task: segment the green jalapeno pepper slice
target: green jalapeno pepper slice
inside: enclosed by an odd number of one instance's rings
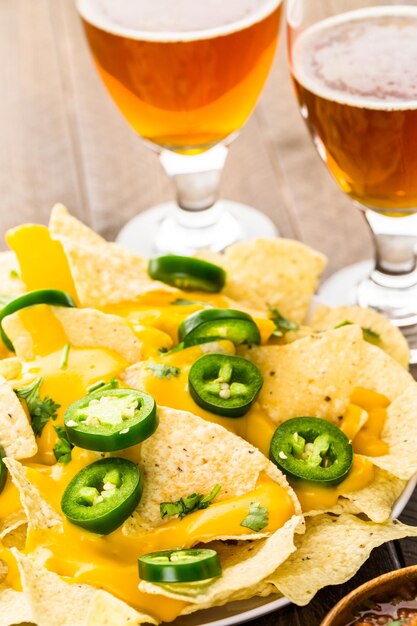
[[[43,289],[30,292],[14,299],[7,303],[0,312],[0,336],[2,341],[9,350],[14,351],[14,346],[2,327],[2,322],[4,318],[22,309],[41,304],[45,304],[57,306],[70,307],[76,307],[76,304],[71,295],[64,291],[53,289]]]
[[[156,430],[158,423],[155,400],[148,394],[131,388],[98,390],[80,399],[68,407],[64,415],[64,422],[69,441],[74,445],[85,449],[108,452],[118,451],[137,444],[151,436]]]
[[[206,580],[220,576],[222,572],[220,561],[217,552],[211,549],[176,549],[146,554],[138,558],[139,572],[139,577],[143,580],[155,583],[167,583],[194,582]]]
[[[276,430],[272,438],[270,448],[270,458],[289,478],[319,483],[324,486],[336,485],[343,481],[350,471],[353,463],[353,449],[349,440],[343,432],[335,425],[317,417],[298,417],[283,422]]]
[[[261,390],[263,383],[263,377],[258,367],[248,360],[242,357],[217,354],[208,354],[199,358],[191,367],[188,380],[190,393],[195,402],[201,407],[213,413],[229,417],[241,417],[248,411]]]
[[[158,280],[184,290],[197,290],[214,293],[220,291],[224,286],[226,278],[226,273],[223,268],[209,262],[191,257],[174,255],[165,255],[150,259],[148,266],[148,272],[152,279]]]
[[[114,457],[99,460],[85,467],[71,480],[62,497],[61,508],[64,514],[70,522],[92,532],[105,535],[114,531],[133,513],[141,498],[143,487],[142,477],[137,465],[129,460]]]
[[[192,314],[183,321],[179,327],[178,332],[179,341],[186,347],[206,342],[227,339],[238,345],[245,344],[260,344],[261,340],[259,329],[251,316],[241,311],[230,309],[216,309],[212,308],[199,311]]]
[[[7,479],[8,474],[8,470],[6,466],[3,461],[3,457],[5,456],[5,452],[3,448],[1,446],[0,448],[0,493],[2,492],[5,486]]]

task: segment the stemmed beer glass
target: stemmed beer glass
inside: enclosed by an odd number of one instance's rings
[[[340,187],[363,212],[374,237],[376,257],[373,269],[362,265],[344,269],[332,278],[322,292],[325,298],[335,304],[345,303],[352,296],[361,306],[371,306],[386,314],[396,325],[403,327],[417,325],[417,274],[416,255],[417,233],[417,1],[372,0],[288,0],[287,11],[289,62],[299,106],[319,154]],[[346,246],[354,233],[346,233]]]
[[[202,247],[221,250],[235,241],[251,237],[274,235],[275,228],[268,218],[252,208],[234,202],[218,201],[218,192],[221,172],[227,155],[227,145],[248,119],[263,88],[273,60],[279,30],[282,0],[77,0],[77,6],[97,69],[110,95],[132,128],[159,154],[161,163],[175,184],[177,201],[145,211],[125,226],[119,238],[122,243],[146,255],[158,251],[188,254]]]

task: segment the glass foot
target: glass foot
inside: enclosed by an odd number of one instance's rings
[[[170,253],[186,255],[190,255],[199,250],[204,248],[219,252],[234,243],[259,237],[274,237],[278,235],[278,230],[269,218],[255,209],[243,204],[227,200],[221,200],[210,209],[200,213],[180,211],[175,202],[166,203],[152,208],[136,216],[123,227],[116,239],[117,243],[145,257],[149,257],[161,253]]]
[[[412,350],[411,364],[417,363],[417,285],[405,284],[403,288],[396,288],[383,286],[371,279],[374,275],[378,281],[378,272],[374,272],[374,261],[365,261],[347,267],[339,271],[329,278],[321,287],[318,294],[320,299],[331,306],[346,305],[359,305],[363,307],[371,307],[388,317],[395,326],[400,327],[407,339]]]

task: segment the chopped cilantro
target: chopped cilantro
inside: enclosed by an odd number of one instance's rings
[[[40,377],[36,379],[29,385],[21,387],[15,391],[18,397],[26,401],[28,409],[31,419],[31,423],[35,436],[40,436],[45,425],[51,419],[55,420],[57,417],[57,410],[61,406],[48,396],[46,396],[41,400],[40,393],[40,387],[42,383],[42,378]]]
[[[65,428],[58,426],[53,426],[58,436],[58,439],[53,449],[54,454],[58,462],[65,464],[69,463],[72,458],[72,450],[73,446],[68,439],[67,434]]]
[[[380,342],[381,338],[380,334],[370,328],[366,327],[361,327],[364,340],[368,342],[373,344],[377,344]],[[338,329],[349,325],[353,325],[353,322],[349,321],[350,320],[346,320],[334,327],[334,329]]]
[[[178,377],[181,371],[179,368],[159,363],[150,364],[146,369],[153,372],[153,373],[157,378],[162,379],[166,378],[170,379],[174,377]]]
[[[270,309],[270,319],[275,323],[276,329],[272,334],[277,337],[283,337],[287,332],[291,331],[295,331],[299,329],[299,325],[296,323],[289,320],[280,314],[280,312],[276,309]]]
[[[208,508],[221,489],[221,484],[216,484],[208,495],[194,493],[175,502],[166,502],[160,503],[160,514],[162,519],[172,516],[176,516],[180,519],[195,511]]]
[[[117,379],[116,378],[112,378],[108,383],[102,380],[92,384],[87,389],[88,394],[92,393],[96,391],[105,391],[118,388],[119,387],[119,383]]]
[[[68,343],[64,346],[60,362],[59,369],[63,370],[68,368],[68,363],[69,353],[71,346],[72,345]]]
[[[170,304],[173,305],[184,306],[193,305],[198,305],[207,307],[211,307],[212,306],[210,303],[202,301],[196,301],[187,299],[179,298],[177,299]]]
[[[251,503],[249,507],[249,512],[240,525],[248,528],[256,532],[260,531],[267,527],[269,522],[269,515],[267,507],[263,507],[258,503]]]

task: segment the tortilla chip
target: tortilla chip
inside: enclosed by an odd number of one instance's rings
[[[351,394],[356,384],[357,371],[360,366],[363,343],[361,328],[354,326],[347,326],[340,329],[311,336],[284,346],[245,347],[239,349],[239,354],[249,359],[262,370],[264,381],[264,385],[257,400],[273,422],[277,424],[295,416],[316,416],[336,421],[338,417],[344,413]]]
[[[59,239],[67,239],[76,241],[81,245],[96,247],[94,246],[106,245],[106,240],[93,230],[70,214],[66,207],[61,203],[57,203],[52,208],[48,226],[52,238]]]
[[[369,308],[362,308],[358,306],[341,306],[333,308],[322,305],[314,313],[311,325],[315,330],[327,330],[332,329],[345,321],[349,321],[358,325],[376,332],[380,337],[377,346],[398,361],[404,368],[408,369],[410,358],[410,351],[406,339],[398,328],[392,325],[388,319],[373,309]]]
[[[56,574],[51,572],[17,550],[13,549],[13,553],[18,563],[23,589],[32,613],[32,620],[39,626],[92,626],[110,624],[117,626],[134,626],[146,623],[156,624],[155,620],[149,616],[136,611],[123,602],[114,598],[109,594],[88,585],[67,583]],[[95,610],[96,608],[101,619],[96,619]],[[103,615],[107,621],[102,621]]]
[[[34,529],[47,529],[61,523],[61,516],[56,513],[41,497],[37,488],[28,480],[24,466],[17,461],[9,458],[5,458],[4,462],[10,472],[13,483],[15,484],[19,491],[21,502],[27,518],[30,527]]]
[[[0,590],[0,605],[1,609],[0,614],[0,626],[11,626],[16,624],[31,623],[35,620],[26,597],[24,593],[16,591],[10,588],[4,588]]]
[[[13,252],[7,251],[9,252],[0,252],[0,294],[3,295],[17,295],[16,296],[25,292],[25,286],[19,275],[19,265],[16,257]]]
[[[271,583],[286,597],[299,606],[306,605],[320,589],[329,585],[341,584],[350,579],[367,559],[374,548],[386,542],[410,536],[417,536],[417,527],[406,526],[396,521],[392,521],[382,524],[362,520],[352,515],[343,515],[339,517],[323,515],[307,519],[307,527],[306,534],[295,538],[297,549],[289,558],[272,576],[266,577],[265,582]]]
[[[210,492],[215,484],[221,484],[222,488],[215,501],[221,501],[248,493],[254,489],[260,472],[266,471],[277,482],[287,489],[293,498],[296,514],[300,514],[300,505],[285,478],[270,461],[255,448],[219,425],[204,420],[188,412],[163,407],[159,407],[159,426],[154,435],[141,444],[141,458],[140,465],[144,479],[144,490],[136,515],[125,523],[124,531],[131,534],[166,523],[160,516],[160,502],[174,501],[194,492],[206,494]],[[166,450],[165,454],[161,456],[161,450]],[[158,457],[158,467],[154,464]],[[254,535],[247,535],[248,539]]]
[[[147,272],[147,261],[131,252],[120,247],[113,243],[108,243],[69,214],[64,206],[60,205],[53,210],[50,225],[51,234],[53,238],[60,241],[68,258],[73,278],[81,305],[85,307],[101,308],[106,305],[135,300],[143,294],[151,292],[178,293],[176,289],[157,281],[152,281]]]
[[[356,378],[356,386],[364,387],[382,394],[393,400],[405,391],[409,385],[414,382],[413,377],[395,360],[378,348],[364,341],[363,344],[360,365]]]
[[[324,256],[299,242],[280,238],[270,239],[258,239],[233,245],[227,249],[223,255],[199,254],[209,260],[213,260],[224,267],[227,272],[227,279],[223,294],[247,306],[257,308],[277,308],[281,314],[300,324],[306,317],[312,297],[316,290],[320,276],[326,264],[326,260]]]
[[[20,402],[8,381],[0,378],[0,444],[4,449],[8,457],[19,459],[29,458],[35,454],[37,450],[37,446],[34,434],[26,414]]]
[[[119,354],[131,364],[142,359],[141,343],[134,333],[130,325],[122,318],[116,315],[106,314],[93,309],[74,309],[59,307],[53,307],[54,313],[61,323],[71,345],[78,347],[99,347],[114,351]]]
[[[124,602],[116,598],[110,594],[99,589],[94,595],[90,605],[91,607],[88,616],[86,626],[119,626],[138,626],[144,623],[158,625],[158,621],[146,614],[139,612],[132,608]]]
[[[375,477],[371,484],[362,489],[352,492],[343,492],[336,506],[325,510],[315,510],[305,513],[306,517],[310,517],[327,513],[331,513],[339,515],[343,513],[364,514],[372,521],[377,523],[381,523],[385,522],[391,518],[393,506],[404,490],[408,482],[403,480],[377,467],[375,469]]]
[[[11,357],[0,360],[0,378],[2,377],[7,380],[13,380],[19,377],[21,373],[22,369],[22,364],[18,357]]]
[[[21,536],[26,536],[27,528],[27,518],[23,510],[22,510],[8,516],[0,520],[0,541],[7,547],[15,546],[16,547],[21,544]]]
[[[295,516],[268,538],[264,540],[255,542],[239,542],[237,546],[233,546],[217,542],[207,545],[218,552],[222,565],[223,572],[221,577],[210,584],[204,586],[184,584],[158,585],[142,581],[139,586],[140,590],[148,593],[157,594],[186,601],[191,604],[183,609],[182,614],[186,614],[199,610],[222,605],[228,602],[244,599],[253,596],[253,590],[266,576],[275,571],[278,566],[286,560],[295,549],[294,540],[294,533],[298,525],[298,520]]]
[[[106,314],[93,309],[87,309],[56,307],[52,307],[53,312],[61,324],[70,344],[76,347],[101,347],[118,353],[130,363],[140,360],[142,355],[141,343],[126,320],[116,315]],[[22,322],[19,312],[7,317],[4,321],[4,327],[15,348],[17,356],[21,359],[27,361],[33,360],[36,356],[34,350],[35,342],[33,337]]]

